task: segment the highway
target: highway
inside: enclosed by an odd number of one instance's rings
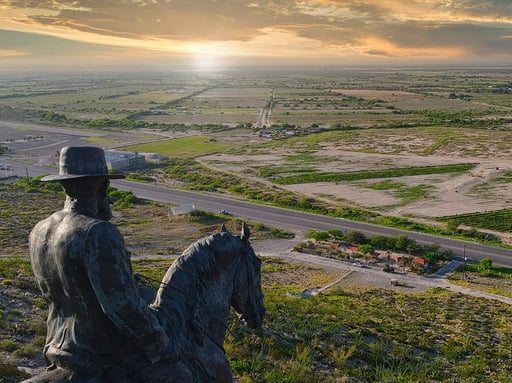
[[[479,244],[471,242],[441,237],[386,227],[336,218],[273,207],[229,199],[216,195],[202,194],[160,187],[153,185],[137,183],[121,180],[112,181],[113,186],[123,190],[130,190],[140,198],[179,205],[194,203],[197,209],[207,211],[217,211],[224,209],[238,217],[253,220],[296,232],[304,233],[310,230],[325,230],[336,229],[344,231],[359,231],[370,237],[376,235],[396,236],[404,234],[422,244],[438,243],[443,249],[450,250],[459,257],[465,256],[470,259],[477,260],[487,257],[493,260],[496,264],[512,266],[512,250]]]
[[[493,263],[505,266],[512,266],[512,250],[469,242],[380,226],[370,224],[306,213],[285,209],[255,204],[231,199],[217,195],[191,192],[167,188],[150,184],[139,183],[122,180],[112,181],[112,186],[122,190],[131,190],[137,197],[175,205],[195,204],[196,209],[214,212],[224,209],[239,218],[252,220],[303,234],[310,230],[325,230],[336,229],[344,231],[359,231],[370,237],[376,235],[396,236],[404,234],[422,244],[438,243],[442,249],[450,250],[457,256],[474,260],[478,260],[486,257],[492,259]],[[13,170],[21,176],[28,175],[32,177],[42,174],[55,173],[55,169],[29,164],[18,163],[11,161],[4,161],[13,165]]]

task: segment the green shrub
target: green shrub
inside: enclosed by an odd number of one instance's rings
[[[271,234],[272,238],[281,239],[291,239],[295,237],[295,235],[293,232],[279,229],[277,228],[272,228],[270,231],[270,236]]]
[[[306,233],[305,237],[308,238],[314,239],[318,241],[325,241],[329,239],[330,238],[330,234],[328,232],[324,231],[321,231],[313,230]]]
[[[45,176],[43,175],[37,177],[31,178],[33,177],[23,177],[18,179],[14,184],[15,187],[20,188],[29,193],[32,192],[43,192],[64,193],[61,185],[57,182],[45,182],[40,180]]]
[[[0,363],[0,382],[5,383],[17,383],[24,379],[29,378],[29,375],[23,372],[18,370],[15,366],[8,364]]]
[[[0,350],[9,352],[13,352],[15,350],[19,347],[19,344],[16,342],[9,339],[5,339],[0,341]]]
[[[124,191],[112,188],[111,188],[109,192],[109,198],[113,201],[115,206],[119,208],[128,208],[139,202],[139,199],[130,191]]]

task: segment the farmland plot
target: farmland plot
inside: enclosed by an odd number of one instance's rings
[[[371,209],[384,214],[433,219],[441,215],[498,210],[509,206],[512,147],[512,97],[509,71],[500,69],[439,69],[386,69],[370,71],[346,70],[286,70],[224,73],[205,75],[195,73],[89,74],[46,77],[37,75],[14,79],[0,77],[0,118],[20,120],[37,116],[43,124],[97,128],[98,137],[90,136],[87,140],[106,146],[114,145],[112,139],[103,134],[103,130],[122,131],[130,136],[129,145],[150,141],[148,134],[168,138],[200,133],[210,135],[190,145],[203,164],[218,170],[241,174],[303,195],[315,197],[332,206],[348,205]],[[326,182],[326,176],[344,174],[351,172],[366,172],[366,178],[342,179]],[[249,130],[227,131],[233,127],[250,128],[261,125],[262,109],[270,111],[264,124],[267,131]],[[151,147],[151,151],[167,151],[172,144],[163,141]],[[30,142],[31,153],[50,149],[36,142]],[[306,175],[301,181],[280,183],[283,178]],[[427,167],[439,167],[440,173],[431,175]],[[417,174],[402,174],[402,169],[416,169]],[[469,163],[472,167],[448,171],[449,166],[463,167]],[[179,156],[193,155],[186,151]],[[377,173],[381,169],[392,173]]]
[[[512,183],[506,178],[512,171],[512,148],[505,143],[512,141],[512,132],[497,131],[490,138],[486,131],[461,129],[426,128],[422,129],[373,129],[345,132],[331,132],[290,139],[282,142],[256,146],[250,154],[240,155],[218,154],[202,157],[202,161],[213,167],[234,173],[260,176],[263,169],[266,174],[291,175],[304,173],[319,174],[332,172],[342,174],[374,171],[380,169],[409,169],[417,167],[443,167],[447,165],[472,164],[467,171],[432,174],[335,182],[311,182],[281,185],[281,187],[328,201],[333,207],[345,204],[373,209],[385,214],[434,219],[438,217],[457,214],[509,208],[512,194]]]
[[[165,108],[165,113],[143,117],[144,121],[169,124],[225,124],[229,125],[248,124],[256,123],[260,114],[261,110],[265,105],[270,95],[270,89],[266,88],[226,88],[216,87],[211,89],[207,89],[203,92],[199,92],[192,97],[185,98],[177,104]]]

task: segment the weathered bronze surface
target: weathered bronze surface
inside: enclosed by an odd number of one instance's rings
[[[242,320],[251,328],[256,328],[262,325],[265,312],[261,287],[261,262],[248,242],[249,228],[244,224],[241,235],[235,236],[224,230],[199,241],[190,246],[170,267],[163,279],[155,300],[151,306],[160,313],[161,320],[169,334],[181,334],[177,344],[182,345],[182,359],[192,374],[194,382],[232,382],[232,374],[223,347],[229,313],[231,306],[236,310]]]
[[[32,267],[37,283],[49,305],[46,342],[43,352],[49,368],[25,382],[124,383],[155,382],[231,382],[231,371],[222,347],[231,304],[251,328],[261,326],[265,312],[260,282],[260,263],[248,241],[249,231],[245,223],[240,238],[225,231],[206,238],[190,246],[170,267],[152,304],[148,305],[142,298],[132,271],[129,252],[119,231],[108,221],[111,217],[110,205],[107,192],[110,178],[120,178],[108,174],[103,149],[91,147],[67,147],[61,151],[59,176],[48,176],[43,180],[61,182],[66,192],[66,200],[63,209],[37,224],[30,234],[29,245]]]

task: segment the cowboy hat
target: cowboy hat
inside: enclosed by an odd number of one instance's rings
[[[69,146],[64,148],[60,151],[59,168],[59,174],[46,176],[41,179],[43,181],[56,181],[88,177],[106,177],[114,179],[124,178],[124,175],[118,174],[109,174],[105,158],[104,150],[100,148],[87,146],[79,147]]]

